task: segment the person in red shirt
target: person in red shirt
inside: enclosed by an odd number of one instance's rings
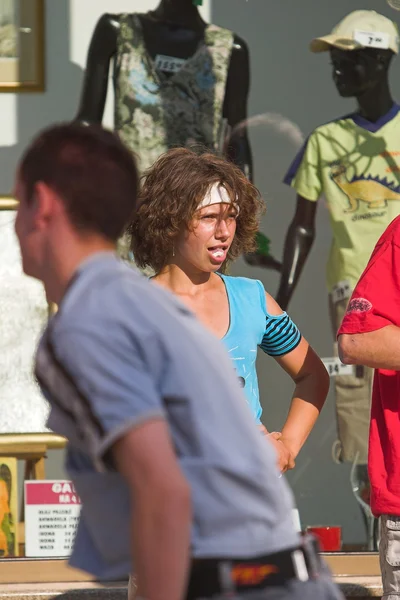
[[[354,290],[338,333],[339,355],[342,363],[368,366],[375,369],[372,400],[369,440],[368,468],[371,485],[371,508],[374,515],[381,519],[380,561],[385,600],[399,600],[400,596],[400,217],[396,217],[388,227],[377,243],[367,266]]]

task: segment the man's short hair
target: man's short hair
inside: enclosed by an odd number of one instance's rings
[[[27,202],[32,202],[37,182],[43,182],[56,192],[64,204],[70,221],[77,230],[95,232],[113,241],[117,241],[131,219],[136,205],[139,178],[134,156],[116,134],[97,125],[86,125],[76,122],[53,125],[39,133],[24,153],[19,168],[19,177],[24,189],[24,196]]]

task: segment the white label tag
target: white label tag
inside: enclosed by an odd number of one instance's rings
[[[295,530],[300,533],[302,528],[301,527],[301,523],[300,519],[299,510],[297,509],[292,509],[292,519]]]
[[[321,359],[324,365],[328,372],[330,377],[341,375],[354,375],[355,369],[354,365],[346,365],[342,363],[338,357],[332,357],[330,358],[323,358]]]
[[[365,47],[370,47],[384,49],[388,49],[390,46],[390,34],[383,32],[374,32],[359,30],[354,31],[353,39],[360,44]]]
[[[30,557],[42,557],[46,558],[53,557],[68,557],[71,553],[80,516],[81,502],[72,483],[64,480],[49,480],[43,481],[36,480],[25,482],[25,556]]]
[[[177,58],[165,55],[161,55],[157,54],[155,58],[155,66],[157,70],[169,73],[175,73],[179,71],[186,62],[186,59]]]
[[[341,300],[349,298],[351,295],[351,289],[349,281],[344,280],[337,283],[332,289],[331,294],[331,298],[334,304]]]

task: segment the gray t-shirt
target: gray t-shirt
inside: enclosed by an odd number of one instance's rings
[[[191,487],[193,508],[192,553],[194,557],[248,557],[274,552],[294,546],[299,542],[291,520],[292,496],[285,481],[279,478],[273,449],[260,433],[248,406],[225,348],[215,337],[204,329],[192,313],[171,294],[152,283],[109,253],[99,253],[82,263],[70,285],[58,311],[44,334],[37,355],[36,372],[43,391],[52,405],[48,427],[69,439],[66,468],[83,502],[83,506],[71,564],[104,579],[126,576],[131,570],[129,514],[131,510],[128,488],[122,476],[113,469],[110,448],[119,437],[139,424],[155,418],[166,419],[181,467]]]

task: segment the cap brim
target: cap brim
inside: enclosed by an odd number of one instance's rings
[[[330,50],[333,47],[343,50],[349,50],[347,51],[356,50],[364,47],[353,39],[349,38],[344,38],[343,36],[333,35],[329,35],[322,37],[313,39],[310,45],[310,50],[315,53],[325,52]]]

